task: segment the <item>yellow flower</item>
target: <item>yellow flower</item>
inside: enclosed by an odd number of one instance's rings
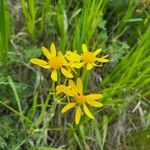
[[[100,63],[109,62],[108,58],[107,60],[106,58],[109,56],[107,55],[100,58],[96,57],[102,50],[103,49],[98,49],[94,52],[92,52],[88,51],[88,49],[86,45],[84,44],[82,44],[82,48],[83,54],[80,56],[83,58],[81,58],[84,63],[84,65],[85,65],[87,70],[91,70],[94,66],[99,66],[95,63],[98,62],[102,62]]]
[[[72,73],[66,70],[66,66],[68,65],[65,59],[65,58],[61,52],[57,52],[59,53],[57,55],[56,49],[54,44],[52,43],[50,46],[50,52],[47,48],[43,47],[42,46],[42,51],[45,56],[46,56],[47,60],[47,61],[36,58],[33,58],[29,61],[31,61],[31,63],[35,64],[43,68],[52,70],[51,76],[52,80],[57,81],[57,75],[59,70],[61,70],[62,74],[67,77],[70,78],[74,77],[73,76]]]
[[[94,119],[94,117],[88,108],[87,105],[88,104],[94,107],[101,107],[103,106],[102,103],[95,101],[97,100],[103,97],[102,96],[101,94],[94,94],[84,95],[83,92],[83,88],[82,81],[79,77],[76,81],[76,84],[73,80],[69,80],[69,84],[68,86],[62,85],[58,85],[56,88],[57,93],[61,93],[62,92],[67,95],[65,96],[71,97],[71,102],[64,106],[61,112],[64,113],[74,107],[76,107],[75,119],[75,123],[78,125],[81,117],[81,112],[83,108],[83,111],[89,118]]]

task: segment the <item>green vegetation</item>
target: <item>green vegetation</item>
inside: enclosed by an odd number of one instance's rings
[[[9,14],[5,7],[4,2],[3,0],[0,0],[0,20],[1,18],[0,25],[0,51],[1,49],[0,58],[0,62],[4,64],[6,64],[7,60],[7,59],[8,43],[10,35],[10,19]]]
[[[150,30],[149,26],[150,20],[150,0],[93,0],[65,1],[41,0],[19,0],[15,1],[9,0],[0,0],[0,149],[5,150],[61,150],[65,149],[74,150],[88,150],[92,149],[101,150],[150,150],[150,67]],[[94,109],[90,108],[96,118],[93,121],[84,115],[81,120],[79,126],[74,123],[74,115],[73,111],[65,114],[61,114],[61,110],[65,103],[55,94],[51,90],[55,85],[51,80],[49,71],[40,68],[30,63],[30,58],[39,58],[44,59],[41,49],[42,45],[48,48],[53,41],[58,49],[63,52],[66,50],[75,50],[80,54],[82,50],[81,47],[84,42],[90,50],[94,50],[98,48],[102,48],[102,55],[109,55],[110,62],[100,67],[95,67],[91,73],[87,72],[77,72],[85,77],[84,81],[84,90],[87,86],[87,94],[99,92],[103,95],[102,102],[104,106],[99,109]]]

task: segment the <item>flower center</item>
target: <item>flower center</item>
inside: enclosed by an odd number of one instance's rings
[[[82,57],[84,62],[87,63],[91,63],[95,61],[95,55],[91,52],[86,52],[84,53],[83,53]]]
[[[75,98],[76,98],[75,101],[76,99],[76,103],[81,104],[85,103],[85,100],[84,95],[82,95],[78,94]]]
[[[61,68],[63,66],[64,62],[64,58],[61,56],[55,56],[57,57],[52,57],[50,61],[49,60],[49,64],[52,68],[57,69]]]

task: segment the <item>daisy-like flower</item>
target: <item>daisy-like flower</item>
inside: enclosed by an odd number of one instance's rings
[[[86,45],[84,44],[82,44],[82,48],[83,54],[81,54],[81,58],[87,70],[91,70],[94,66],[99,66],[95,63],[98,62],[102,62],[100,63],[109,62],[108,58],[107,60],[108,55],[104,56],[99,58],[100,57],[96,57],[102,50],[103,49],[98,49],[93,52],[88,51],[88,49]]]
[[[59,70],[61,70],[62,74],[66,77],[68,78],[72,78],[73,77],[72,73],[66,70],[66,68],[68,65],[66,60],[64,56],[60,51],[57,54],[56,49],[54,44],[53,42],[50,46],[50,52],[47,48],[43,47],[42,46],[42,51],[45,56],[46,56],[47,60],[47,61],[36,58],[32,58],[30,61],[30,62],[39,66],[46,69],[50,69],[52,72],[51,71],[51,76],[52,80],[57,81],[57,75]]]
[[[95,100],[97,100],[103,97],[102,96],[101,94],[94,94],[84,95],[83,92],[83,87],[82,82],[80,78],[79,77],[76,81],[76,83],[72,80],[70,78],[69,83],[69,85],[68,86],[62,85],[58,85],[56,88],[57,93],[59,93],[63,92],[68,97],[70,97],[70,102],[64,106],[62,110],[61,109],[61,113],[64,113],[72,108],[76,107],[75,119],[75,123],[78,124],[79,124],[80,118],[81,118],[81,114],[82,110],[89,118],[94,119],[94,117],[90,111],[87,106],[87,104],[92,106],[95,107],[100,107],[104,106],[99,102]]]

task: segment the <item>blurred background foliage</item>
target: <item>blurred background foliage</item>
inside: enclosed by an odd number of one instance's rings
[[[77,149],[86,150],[84,149],[117,150],[146,150],[150,149],[150,59],[150,29],[149,25],[150,17],[150,0],[84,0],[63,0],[65,1],[57,0],[0,0],[0,149],[17,150],[27,149],[46,150],[56,150],[67,149],[72,150]],[[110,54],[110,63],[105,65],[104,68],[97,68],[92,71],[89,82],[89,91],[94,92],[98,88],[104,95],[102,102],[106,106],[95,112],[96,119],[92,121],[86,118],[81,119],[81,124],[77,127],[71,123],[72,115],[60,116],[60,108],[56,106],[56,112],[52,111],[46,111],[42,122],[39,126],[35,126],[40,109],[40,106],[43,102],[47,94],[51,81],[47,72],[37,67],[30,65],[29,60],[33,57],[42,57],[41,48],[42,44],[48,48],[51,42],[55,42],[59,50],[72,49],[77,50],[80,54],[82,43],[86,43],[90,49],[103,47],[103,54]],[[48,116],[52,113],[49,126],[45,125]],[[46,126],[46,130],[41,130]]]

